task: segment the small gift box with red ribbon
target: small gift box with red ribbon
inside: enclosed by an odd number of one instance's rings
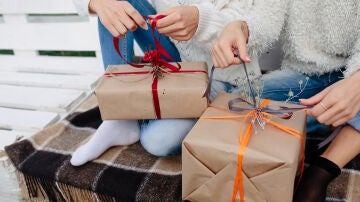
[[[205,62],[181,62],[181,69],[155,69],[152,64],[143,65],[141,68],[136,68],[130,65],[117,65],[109,66],[106,72],[95,89],[95,93],[98,101],[101,114],[102,120],[142,119],[179,118],[198,118],[205,110],[207,106],[207,98],[203,96],[207,86],[208,81],[207,66]],[[166,63],[175,67],[177,63]]]
[[[182,146],[182,199],[192,201],[217,201],[221,202],[236,201],[246,201],[291,202],[294,188],[294,181],[299,165],[303,165],[303,157],[304,139],[306,131],[306,113],[300,106],[267,100],[263,101],[257,106],[233,94],[220,93],[215,99],[211,105],[204,113],[185,139]]]
[[[98,101],[102,119],[104,120],[141,119],[182,118],[199,118],[208,105],[207,95],[207,87],[208,81],[207,66],[205,62],[186,62],[180,63],[176,62],[170,63],[167,61],[174,61],[173,59],[161,44],[160,39],[155,36],[155,29],[157,21],[166,16],[160,15],[155,17],[143,16],[146,20],[151,20],[151,29],[156,47],[156,49],[146,52],[142,59],[147,64],[134,64],[127,61],[122,55],[119,46],[119,38],[113,37],[114,49],[117,53],[127,64],[109,66],[106,72],[95,89],[95,93]]]

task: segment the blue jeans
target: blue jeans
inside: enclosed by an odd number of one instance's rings
[[[132,63],[133,51],[134,38],[144,52],[156,47],[153,38],[150,26],[148,30],[145,30],[139,27],[133,32],[128,32],[124,38],[119,38],[119,48],[122,54],[127,60]],[[125,61],[122,60],[116,52],[114,48],[113,41],[113,37],[110,33],[99,20],[98,24],[99,36],[103,61],[105,69],[106,69],[108,65],[117,64],[125,64]],[[127,0],[140,14],[147,16],[156,14],[155,9],[145,0]],[[180,55],[174,44],[170,40],[169,38],[162,35],[160,35],[160,39],[161,45],[165,48],[175,61],[181,61]],[[156,31],[156,37],[158,34]]]
[[[304,98],[308,98],[318,93],[327,87],[342,79],[344,74],[340,71],[324,74],[320,76],[310,76],[291,70],[285,69],[287,70],[279,70],[271,72],[262,76],[260,80],[254,84],[261,86],[263,90],[261,94],[262,98],[299,104],[299,99]],[[241,94],[244,88],[231,85],[232,84],[214,80],[212,86],[212,91],[211,98],[213,99],[219,91],[223,91],[236,94]],[[317,122],[315,118],[311,117],[308,117],[307,122],[307,132],[328,132],[330,126],[323,125]],[[358,112],[355,118],[354,118],[347,123],[358,131],[360,131],[360,112]]]
[[[141,129],[140,141],[143,147],[150,153],[159,156],[167,156],[179,153],[181,152],[181,145],[182,141],[196,122],[196,119],[163,119],[161,120],[146,120],[142,122]],[[139,27],[136,31],[128,33],[125,38],[119,39],[119,48],[122,54],[126,59],[127,61],[132,62],[134,38],[144,52],[155,48],[155,45],[151,31],[151,29],[145,30]],[[109,65],[116,64],[123,64],[125,63],[115,51],[113,43],[113,37],[111,34],[103,25],[99,19],[98,26],[101,49],[105,70]],[[129,3],[143,15],[152,15],[157,13],[146,0],[128,0]],[[165,48],[175,61],[181,61],[178,51],[174,45],[169,39],[168,37],[160,36],[160,40],[163,47]]]

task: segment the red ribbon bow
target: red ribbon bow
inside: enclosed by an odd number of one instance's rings
[[[164,15],[160,15],[153,18],[147,16],[143,16],[144,19],[148,20],[148,19],[152,20],[151,24],[151,28],[156,47],[156,49],[143,53],[145,54],[143,58],[144,62],[150,62],[152,67],[155,68],[159,67],[164,68],[166,68],[173,72],[177,72],[181,69],[181,65],[177,62],[176,61],[177,66],[175,66],[169,63],[164,59],[160,58],[162,57],[175,62],[174,60],[160,43],[160,39],[155,37],[155,29],[157,21],[162,18],[166,16]],[[139,69],[147,65],[140,64],[136,64],[128,62],[123,56],[120,51],[119,46],[119,39],[115,37],[113,37],[113,43],[116,51],[121,58],[128,64]]]

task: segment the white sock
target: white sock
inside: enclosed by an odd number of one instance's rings
[[[70,161],[73,166],[79,166],[98,157],[108,149],[113,146],[122,145],[129,145],[139,141],[140,131],[139,125],[137,120],[107,120],[102,123],[98,129],[88,142],[80,147],[73,153]]]

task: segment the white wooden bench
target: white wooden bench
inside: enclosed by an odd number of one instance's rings
[[[91,94],[96,83],[103,71],[97,28],[97,17],[83,17],[77,16],[72,0],[0,0],[0,164],[6,164],[3,151],[4,146],[14,142],[17,138],[30,136],[42,129],[62,119],[73,110]],[[7,172],[5,168],[0,165],[0,197],[2,201],[15,201],[20,200],[20,193],[13,173]],[[63,53],[69,51],[81,52],[87,51],[94,57],[54,56],[41,55],[39,51],[59,51]]]
[[[96,83],[103,71],[97,28],[97,17],[83,17],[77,16],[72,0],[0,0],[0,53],[8,52],[11,54],[0,54],[0,141],[2,145],[15,140],[18,136],[30,135],[59,120],[69,113],[79,104],[91,94]],[[88,51],[94,57],[76,56],[52,56],[40,55],[38,51]]]

